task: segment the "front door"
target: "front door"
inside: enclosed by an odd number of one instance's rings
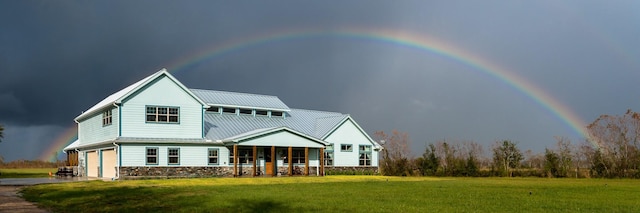
[[[265,148],[263,154],[264,152],[265,159],[264,157],[265,163],[265,174],[269,176],[273,175],[274,174],[273,171],[274,166],[272,160],[271,152],[271,148]]]

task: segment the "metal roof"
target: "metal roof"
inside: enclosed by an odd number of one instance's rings
[[[295,109],[291,109],[286,118],[273,118],[261,116],[249,116],[229,114],[206,113],[204,117],[205,121],[205,126],[206,138],[212,140],[221,140],[248,133],[258,130],[263,130],[272,128],[285,127],[317,139],[322,140],[322,136],[326,134],[341,121],[349,115],[333,112],[329,112]],[[320,118],[335,117],[335,119],[322,119]],[[320,125],[322,128],[315,127]]]
[[[232,92],[222,91],[208,90],[196,89],[190,89],[192,93],[193,93],[209,105],[222,106],[236,107],[243,108],[259,109],[279,111],[290,111],[289,107],[281,101],[278,97],[274,96],[254,94]]]

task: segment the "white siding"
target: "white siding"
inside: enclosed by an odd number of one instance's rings
[[[287,147],[291,146],[292,147],[310,147],[317,148],[324,147],[324,145],[298,135],[292,133],[287,131],[282,131],[270,134],[256,138],[238,143],[243,146],[266,146],[271,147],[269,146]]]
[[[353,122],[349,119],[339,127],[324,140],[328,142],[333,143],[334,151],[334,166],[359,166],[359,145],[370,145],[372,149],[372,157],[371,166],[378,166],[378,152],[374,150],[375,146],[369,140],[357,127]],[[345,152],[341,151],[341,144],[352,144],[352,152]]]
[[[139,90],[122,103],[122,137],[141,137],[164,138],[202,138],[202,117],[203,110],[202,105],[174,82],[170,78],[163,76],[148,84],[146,87]],[[146,122],[146,106],[156,106],[179,107],[179,123],[175,124]]]
[[[114,139],[118,136],[118,109],[114,107],[109,109],[112,113],[112,125],[103,126],[102,121],[103,111],[101,111],[92,116],[87,119],[80,121],[78,125],[78,133],[80,144],[82,145]]]
[[[140,166],[216,166],[208,164],[208,148],[215,148],[219,150],[219,166],[228,166],[229,150],[223,146],[189,146],[148,144],[146,145],[121,145],[121,150],[122,158],[121,166],[125,167]],[[158,149],[158,165],[146,165],[146,148],[157,147]],[[168,148],[179,148],[180,152],[180,163],[177,165],[168,165]]]

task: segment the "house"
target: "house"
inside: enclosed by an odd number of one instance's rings
[[[277,97],[273,96],[187,88],[167,71],[163,69],[107,97],[75,118],[78,128],[78,139],[65,148],[69,162],[75,162],[80,176],[110,178],[158,176],[198,177],[225,176],[323,175],[330,170],[378,172],[378,152],[383,148],[368,136],[350,115],[340,113],[290,108]]]

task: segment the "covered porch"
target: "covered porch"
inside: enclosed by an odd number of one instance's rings
[[[229,159],[230,166],[233,166],[233,177],[246,176],[254,177],[259,176],[285,176],[302,175],[306,176],[313,175],[322,176],[324,173],[324,149],[327,143],[321,140],[308,136],[285,127],[277,127],[279,128],[260,129],[252,131],[223,140],[228,149],[230,150]]]

